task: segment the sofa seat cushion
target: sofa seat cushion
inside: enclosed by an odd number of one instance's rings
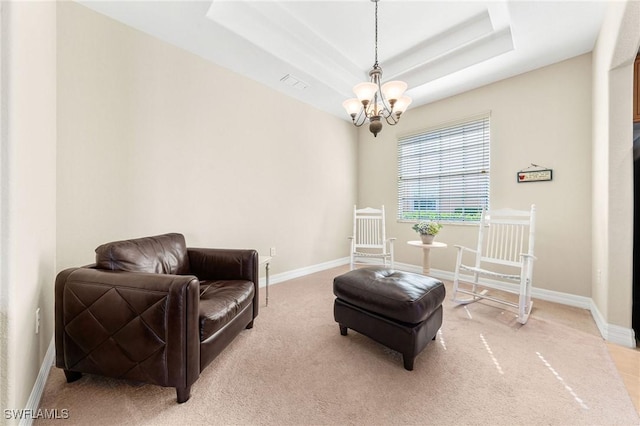
[[[238,315],[244,308],[251,304],[254,296],[254,283],[250,281],[238,280],[220,280],[216,281],[200,281],[200,288],[199,314],[200,334],[200,340],[205,341]]]

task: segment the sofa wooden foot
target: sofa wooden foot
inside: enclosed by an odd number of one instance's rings
[[[252,329],[254,324],[254,323],[253,319],[246,327],[246,329]]]
[[[71,383],[78,380],[82,377],[82,373],[68,370],[64,370],[64,373],[66,377],[67,383]]]
[[[189,386],[190,387],[180,388],[176,388],[177,396],[177,402],[179,403],[183,403],[187,401],[190,397],[190,391],[191,387]]]
[[[341,324],[339,324],[340,332],[341,335],[346,336],[347,334],[347,327]]]

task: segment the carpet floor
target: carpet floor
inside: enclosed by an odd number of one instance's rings
[[[60,368],[52,368],[39,406],[44,409],[68,409],[69,419],[33,421],[35,425],[59,422],[64,425],[87,424],[138,425],[211,424],[343,425],[354,424],[404,424],[613,425],[639,425],[640,419],[588,311],[536,300],[527,325],[520,325],[510,310],[487,300],[463,307],[450,302],[451,286],[447,283],[443,325],[437,336],[416,359],[413,372],[404,370],[401,355],[350,329],[348,336],[341,336],[333,317],[332,279],[348,269],[340,267],[270,286],[269,307],[264,307],[264,293],[254,329],[244,331],[206,368],[193,386],[191,399],[186,404],[177,404],[174,389],[88,375],[68,385]]]

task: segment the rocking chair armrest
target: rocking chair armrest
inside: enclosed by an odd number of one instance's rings
[[[454,245],[454,247],[458,249],[460,251],[466,251],[474,253],[477,253],[477,250],[469,248],[464,246],[458,245]]]
[[[525,253],[521,253],[520,256],[526,258],[528,258],[532,260],[537,260],[537,257],[533,255]]]
[[[392,238],[387,238],[385,242],[388,243],[389,249],[391,253],[393,253],[394,245],[394,241],[397,239],[394,237],[390,237]]]

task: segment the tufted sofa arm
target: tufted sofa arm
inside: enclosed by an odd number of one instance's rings
[[[58,274],[55,285],[55,312],[56,366],[65,369],[68,380],[74,379],[74,372],[84,372],[139,381],[177,388],[179,397],[183,389],[188,399],[188,389],[199,376],[200,368],[199,327],[198,321],[199,281],[192,275],[178,275],[109,271],[87,268],[70,268]]]

